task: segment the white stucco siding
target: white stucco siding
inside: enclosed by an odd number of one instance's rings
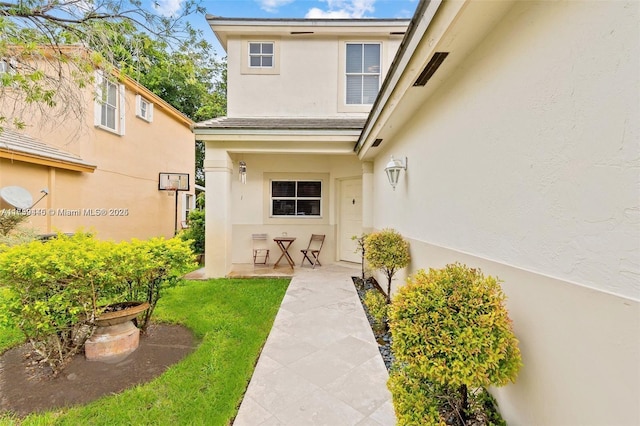
[[[639,93],[639,34],[637,2],[518,2],[503,20],[420,109],[375,161],[375,228],[393,226],[408,237],[634,299],[640,299],[640,224],[639,191],[640,149],[638,141]],[[392,192],[383,170],[390,154],[409,157],[409,164],[396,191]]]
[[[382,43],[381,59],[383,74],[381,80],[389,66],[400,43],[400,37],[364,37],[340,38],[336,36],[318,37],[295,36],[296,38],[275,38],[255,36],[251,40],[274,41],[278,46],[275,59],[278,63],[279,72],[259,75],[243,72],[242,63],[242,45],[247,43],[248,39],[233,38],[228,41],[228,115],[232,117],[324,117],[353,116],[366,117],[368,109],[344,107],[339,104],[344,102],[344,95],[338,81],[344,78],[344,61],[340,47],[345,41]]]

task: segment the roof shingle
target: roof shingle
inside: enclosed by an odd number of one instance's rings
[[[219,117],[194,124],[194,129],[238,129],[273,130],[354,130],[361,131],[365,125],[366,118],[278,118],[261,117],[257,118]]]
[[[96,166],[88,163],[78,156],[53,146],[40,141],[25,134],[9,129],[4,128],[0,133],[0,150],[7,152],[14,152],[29,155],[61,162],[73,164],[91,168],[95,168]]]

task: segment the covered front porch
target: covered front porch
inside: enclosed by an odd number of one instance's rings
[[[293,239],[288,251],[297,266],[302,260],[301,250],[307,248],[312,234],[324,235],[325,239],[321,254],[321,262],[330,263],[340,261],[360,262],[353,237],[372,227],[371,212],[373,169],[371,163],[361,162],[352,150],[362,125],[362,120],[346,119],[289,119],[285,120],[233,119],[217,119],[197,125],[195,130],[196,138],[205,141],[206,151],[204,166],[206,178],[206,240],[204,277],[245,276],[247,268],[238,269],[236,265],[250,265],[250,275],[273,276],[288,275],[282,269],[273,267],[281,252],[274,238],[285,237]],[[270,266],[253,267],[253,234],[266,234],[267,248],[270,252]]]

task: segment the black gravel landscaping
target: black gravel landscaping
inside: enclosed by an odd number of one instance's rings
[[[376,339],[381,354],[387,370],[390,370],[394,360],[393,354],[391,352],[391,334],[386,327],[378,327],[372,317],[369,313],[367,308],[363,301],[365,293],[370,290],[379,288],[374,278],[368,278],[364,280],[359,277],[352,277],[355,286],[361,303],[365,311],[368,320]]]

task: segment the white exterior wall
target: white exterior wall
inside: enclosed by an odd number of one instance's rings
[[[374,228],[394,227],[411,241],[412,261],[409,271],[461,261],[503,279],[516,334],[520,340],[524,366],[516,383],[495,391],[508,424],[580,425],[593,424],[640,424],[640,288],[639,127],[639,34],[637,2],[567,2],[517,2],[513,8],[393,139],[382,145],[374,167]],[[393,192],[383,170],[390,155],[408,157],[409,165]]]
[[[340,45],[345,42],[382,42],[381,60],[382,64],[382,80],[392,61],[401,40],[400,36],[386,37],[367,37],[355,36],[348,38],[329,37],[321,38],[298,36],[294,38],[277,38],[266,36],[255,36],[250,39],[230,38],[227,45],[228,63],[228,117],[322,117],[355,116],[366,117],[369,107],[340,107],[344,100],[344,95],[339,85],[339,79],[344,79],[344,59],[340,50]],[[275,41],[279,46],[279,54],[275,57],[279,64],[279,74],[242,74],[242,44],[249,41]]]

